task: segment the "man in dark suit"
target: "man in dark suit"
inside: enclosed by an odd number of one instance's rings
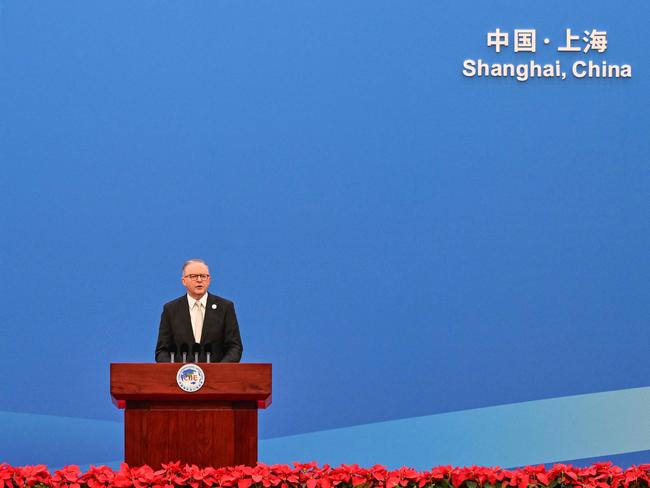
[[[165,304],[163,308],[155,354],[156,362],[170,362],[169,346],[174,344],[178,352],[174,362],[182,361],[180,350],[186,344],[191,352],[192,344],[199,343],[203,351],[208,344],[212,350],[210,362],[240,362],[243,348],[233,302],[208,293],[210,282],[209,268],[203,260],[193,259],[184,263],[182,275],[182,282],[188,293]],[[203,363],[207,358],[203,352],[199,358]],[[195,359],[188,353],[188,362]]]

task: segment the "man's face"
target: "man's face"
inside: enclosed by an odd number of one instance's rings
[[[202,297],[207,291],[210,284],[209,270],[207,266],[204,264],[196,262],[192,262],[186,266],[183,273],[182,282],[191,297],[198,299]]]

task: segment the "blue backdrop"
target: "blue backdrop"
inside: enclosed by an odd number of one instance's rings
[[[377,431],[398,421],[429,419],[437,426],[425,438],[419,429],[398,429],[415,457],[457,413],[459,430],[481,429],[470,417],[524,401],[499,422],[521,432],[548,414],[526,410],[565,397],[595,401],[568,419],[604,405],[600,396],[575,396],[603,392],[634,393],[649,385],[647,360],[650,308],[650,170],[647,2],[392,1],[74,1],[0,0],[0,183],[2,368],[5,378],[0,384],[0,423],[9,441],[0,443],[0,462],[51,464],[114,462],[121,458],[121,413],[111,404],[108,392],[108,363],[152,361],[162,303],[182,294],[180,267],[186,258],[201,257],[211,264],[212,291],[236,302],[245,347],[243,361],[274,363],[274,405],[260,415],[263,461],[337,460],[346,451],[334,439],[329,447],[314,435],[358,433],[358,449],[387,464],[481,463],[493,444],[475,453],[464,443],[447,451],[448,456],[403,461],[394,450],[378,452]],[[495,457],[494,464],[548,462],[629,453],[620,463],[648,460],[650,415],[639,409],[623,419],[631,433],[618,444],[582,436],[616,423],[624,397],[616,396],[611,409],[586,424],[579,435],[543,423],[549,450],[517,448],[524,458]],[[571,62],[580,59],[632,64],[631,79],[476,79],[462,76],[462,62],[469,58],[499,61]],[[554,46],[530,55],[486,46],[486,34],[497,29],[534,28]],[[557,54],[567,29],[608,31],[607,53]],[[574,449],[557,450],[578,438]]]

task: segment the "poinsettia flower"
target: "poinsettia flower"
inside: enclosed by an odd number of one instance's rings
[[[519,488],[547,488],[555,483],[578,488],[641,488],[650,486],[650,464],[632,466],[624,470],[610,462],[597,463],[581,468],[569,465],[557,464],[548,470],[543,465],[527,466],[513,470],[507,470],[496,467],[473,466],[465,467],[437,466],[426,472],[419,472],[409,467],[404,467],[389,471],[381,464],[366,469],[356,464],[344,465],[333,468],[326,464],[320,468],[316,462],[273,465],[259,463],[254,466],[207,467],[203,468],[174,461],[163,465],[157,471],[148,466],[130,467],[123,462],[117,472],[105,466],[92,467],[85,473],[81,473],[78,466],[72,465],[63,468],[50,475],[45,465],[13,467],[5,463],[0,464],[0,488],[29,488],[36,485],[49,488],[253,488],[333,488],[340,484],[342,488],[482,488],[486,485]]]
[[[14,468],[8,464],[2,463],[0,466],[0,488],[14,488],[14,485],[12,481],[14,473]]]
[[[55,471],[54,475],[51,476],[50,483],[53,488],[80,488],[79,477],[80,479],[81,474],[79,466],[74,465],[70,465]]]
[[[14,469],[14,474],[13,479],[14,483],[21,487],[24,486],[32,486],[40,483],[45,484],[49,483],[50,475],[45,465],[36,465],[32,466],[25,466]]]

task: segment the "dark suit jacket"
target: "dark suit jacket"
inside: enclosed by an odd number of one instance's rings
[[[208,293],[201,339],[200,343],[203,348],[207,344],[212,344],[211,362],[240,362],[243,348],[233,302]],[[170,355],[167,348],[172,343],[176,344],[177,350],[175,362],[182,361],[180,349],[183,344],[187,344],[190,348],[195,342],[192,328],[187,295],[184,295],[165,304],[162,311],[157,344],[155,354],[156,362],[170,362]],[[193,362],[193,358],[188,353],[188,362]],[[204,354],[199,359],[205,361]]]

